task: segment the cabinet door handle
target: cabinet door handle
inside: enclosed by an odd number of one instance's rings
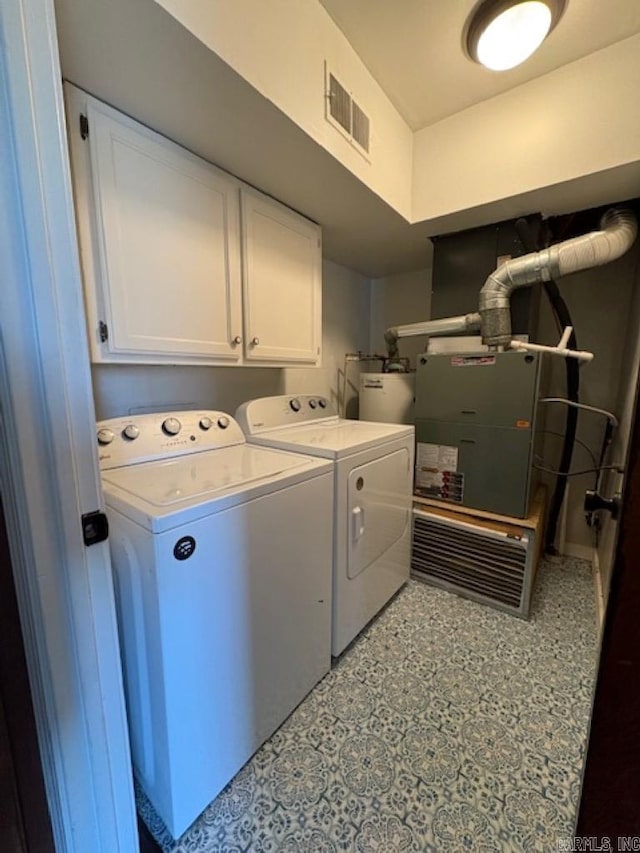
[[[259,338],[256,336],[251,339],[251,344],[252,346],[256,346],[259,345]]]
[[[237,345],[243,342],[241,336],[238,335],[234,337],[232,341],[232,344]]]

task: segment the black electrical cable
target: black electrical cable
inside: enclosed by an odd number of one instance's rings
[[[567,477],[576,476],[580,476],[604,470],[613,470],[619,473],[624,473],[624,470],[618,465],[613,464],[598,467],[596,468],[590,468],[572,472],[563,473],[563,476]],[[560,475],[562,472],[541,465],[537,463],[533,463],[533,468],[552,474]]]
[[[577,429],[578,409],[568,405],[566,415],[564,439],[556,483],[551,502],[546,533],[545,552],[555,553],[554,543],[560,513],[566,490],[568,473],[570,470]],[[558,325],[563,329],[573,324],[568,308],[555,281],[545,281],[543,285]],[[579,363],[575,358],[565,358],[566,372],[567,398],[573,402],[579,402]],[[520,219],[516,221],[516,230],[522,244],[527,252],[538,251],[541,247],[532,234],[529,224],[526,219]],[[578,349],[577,338],[573,330],[568,343],[569,348]]]
[[[598,470],[603,467],[603,459],[602,454],[599,461],[597,460],[593,451],[586,443],[576,438],[576,444],[584,449],[588,453],[593,465],[593,470]],[[550,430],[540,430],[541,434],[545,434],[552,435],[557,437],[564,438],[564,434],[562,433]]]
[[[604,462],[605,457],[613,436],[614,426],[612,420],[607,420],[607,421],[603,438],[599,460],[599,466],[602,467]],[[599,485],[600,476],[597,476],[594,488],[597,490]]]

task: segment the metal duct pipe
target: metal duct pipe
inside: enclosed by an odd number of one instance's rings
[[[637,220],[630,210],[611,209],[604,214],[600,223],[601,230],[565,241],[538,252],[534,252],[511,260],[502,265],[489,276],[480,292],[479,307],[483,342],[491,346],[507,346],[511,339],[510,297],[513,290],[582,270],[606,264],[620,257],[631,247],[637,236]]]
[[[398,348],[397,344],[399,338],[424,335],[429,336],[442,336],[454,334],[461,334],[472,331],[476,331],[480,328],[481,316],[478,312],[468,314],[393,327],[389,328],[385,333],[385,340],[390,358],[398,358]]]

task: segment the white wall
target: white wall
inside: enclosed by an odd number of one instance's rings
[[[239,0],[215,4],[204,0],[155,0],[191,33],[402,216],[411,223],[425,223],[433,235],[536,211],[555,213],[589,207],[622,197],[624,179],[640,187],[640,112],[636,108],[636,80],[640,72],[640,33],[413,133],[386,96],[320,3],[295,0]],[[325,121],[324,80],[325,60],[372,118],[372,148],[370,164]]]
[[[323,266],[323,366],[318,369],[290,368],[283,371],[281,393],[321,393],[330,398],[341,414],[346,411],[348,417],[357,417],[357,406],[358,370],[355,365],[349,365],[347,374],[346,407],[344,397],[344,354],[367,350],[369,340],[369,323],[371,296],[370,282],[365,277],[346,268],[325,260]]]
[[[201,408],[215,409],[233,413],[239,404],[249,398],[280,393],[280,369],[149,365],[94,365],[92,370],[97,420],[136,413]]]
[[[409,273],[388,276],[372,280],[371,288],[371,331],[369,345],[370,352],[386,354],[384,338],[384,333],[389,326],[419,322],[431,318],[431,268]],[[415,368],[416,355],[425,350],[426,339],[422,337],[400,339],[399,346],[400,356],[411,358],[411,367]],[[372,365],[371,370],[378,369]]]
[[[397,211],[409,219],[411,205],[412,133],[337,26],[320,3],[296,0],[237,0],[213,3],[208,0],[155,0],[238,73]],[[337,131],[325,119],[325,60],[343,86],[350,90],[354,98],[371,119],[371,140],[370,163]]]
[[[326,256],[373,277],[429,265],[423,238],[486,224],[541,210],[548,213],[569,212],[640,195],[640,120],[633,83],[640,73],[640,34],[412,134],[317,0],[135,0],[82,0],[55,0],[64,77],[322,225]],[[325,119],[325,58],[372,116],[372,151],[369,164]]]
[[[102,419],[144,411],[175,410],[206,407],[234,413],[239,404],[250,398],[285,393],[322,393],[337,403],[344,353],[367,348],[369,334],[370,288],[368,279],[341,266],[325,261],[323,265],[323,368],[290,368],[289,369],[182,366],[117,365],[93,365],[93,380],[97,419]]]
[[[434,220],[456,211],[464,211],[570,181],[640,160],[640,111],[638,107],[637,81],[640,75],[640,35],[636,35],[507,92],[476,105],[415,133],[412,221]],[[494,221],[527,212],[514,210],[507,213],[496,211]],[[529,210],[544,209],[544,199],[537,197],[538,205]],[[592,200],[581,205],[585,207],[600,203]]]

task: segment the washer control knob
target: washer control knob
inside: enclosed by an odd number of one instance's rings
[[[315,399],[311,399],[310,401],[309,399],[309,404],[310,408],[315,410],[317,405],[317,403]]]
[[[139,428],[134,424],[128,424],[123,430],[123,437],[129,440],[135,440],[139,435]]]
[[[230,423],[230,419],[226,416],[221,416],[220,418],[219,416],[217,423],[220,429],[227,429]]]
[[[301,408],[301,404],[299,400],[297,398],[293,398],[290,402],[290,408],[295,412],[299,412]]]
[[[103,446],[110,444],[114,440],[115,436],[114,432],[110,429],[106,428],[101,428],[103,429],[98,430],[97,437],[98,443]]]
[[[204,417],[200,419],[199,424],[200,428],[205,431],[209,430],[213,424],[212,419],[208,417]]]
[[[327,405],[327,403],[326,399],[322,398],[319,398],[318,403],[322,409],[325,409]]]
[[[181,427],[180,421],[176,418],[171,417],[164,420],[162,424],[162,429],[165,434],[169,436],[177,435],[180,431]]]

